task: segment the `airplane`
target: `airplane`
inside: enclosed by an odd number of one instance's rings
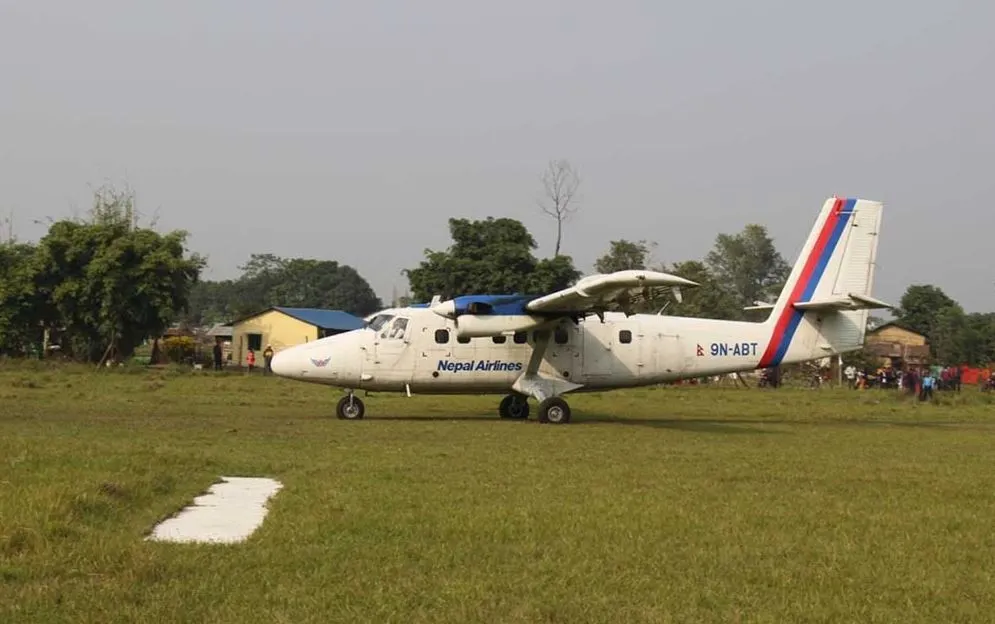
[[[290,379],[342,388],[347,392],[337,403],[336,414],[339,419],[362,420],[366,409],[356,390],[444,395],[449,394],[505,394],[497,410],[502,419],[528,419],[531,399],[537,402],[537,421],[552,424],[570,423],[572,414],[564,395],[645,386],[811,361],[856,350],[863,347],[869,310],[895,307],[871,297],[883,203],[860,198],[827,198],[776,303],[757,302],[748,309],[769,311],[763,321],[718,320],[632,312],[634,304],[667,290],[679,301],[682,288],[699,286],[679,276],[648,270],[630,270],[587,276],[570,287],[544,295],[496,294],[462,295],[443,301],[438,295],[429,303],[384,309],[366,317],[365,327],[280,350],[271,361],[272,373]]]

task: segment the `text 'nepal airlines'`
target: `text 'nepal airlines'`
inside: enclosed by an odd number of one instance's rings
[[[462,295],[448,300],[384,310],[368,317],[366,327],[279,351],[271,362],[274,373],[288,378],[347,389],[337,406],[337,417],[357,420],[365,415],[365,405],[353,392],[358,389],[428,394],[506,394],[497,411],[502,418],[525,419],[530,415],[529,398],[536,400],[539,422],[563,424],[572,418],[565,394],[636,387],[820,359],[863,348],[869,310],[894,307],[871,297],[883,204],[863,199],[827,199],[783,289],[775,303],[760,303],[747,309],[769,311],[767,320],[751,322],[632,313],[632,305],[669,290],[680,301],[682,287],[697,287],[695,283],[675,275],[647,270],[632,270],[588,276],[569,288],[541,295],[496,294]]]

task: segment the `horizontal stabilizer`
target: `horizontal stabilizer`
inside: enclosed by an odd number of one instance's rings
[[[762,310],[766,311],[773,310],[776,304],[757,301],[755,301],[753,305],[742,308],[746,311],[755,311]]]
[[[895,307],[887,303],[865,295],[860,295],[852,293],[845,297],[834,297],[794,303],[793,307],[800,310],[860,310],[883,309],[892,309]]]

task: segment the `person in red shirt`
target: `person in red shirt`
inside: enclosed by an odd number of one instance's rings
[[[247,354],[247,361],[248,371],[250,374],[253,370],[255,365],[255,355],[254,350],[250,349]]]

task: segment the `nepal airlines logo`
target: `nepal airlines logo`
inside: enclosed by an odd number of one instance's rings
[[[520,362],[504,362],[500,360],[484,360],[476,361],[472,360],[464,362],[455,362],[448,360],[438,360],[437,371],[461,372],[466,371],[488,371],[492,372],[521,371],[524,365]]]
[[[322,359],[318,359],[312,358],[309,360],[317,367],[324,367],[328,364],[330,360],[330,356]]]

